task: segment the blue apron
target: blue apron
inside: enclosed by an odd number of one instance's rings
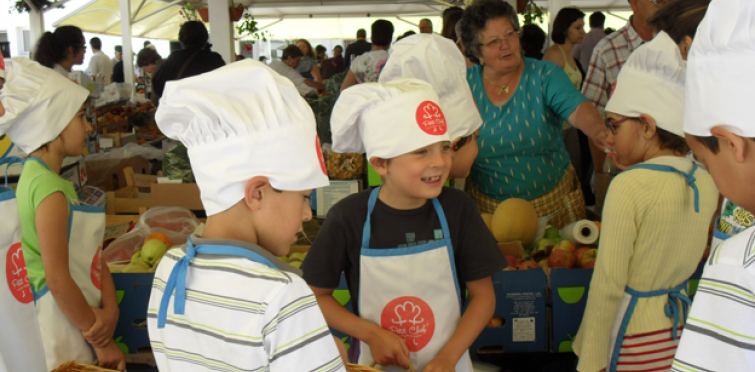
[[[368,215],[364,226],[360,260],[360,277],[359,316],[400,336],[404,339],[410,352],[410,359],[417,371],[422,371],[429,362],[437,356],[456,330],[461,317],[461,296],[448,224],[442,207],[437,199],[431,199],[442,228],[442,237],[436,232],[435,241],[405,248],[385,249],[369,248],[371,233],[371,216],[378,198],[380,188],[376,188],[371,193],[368,205]],[[360,342],[359,364],[370,365],[374,360],[366,343]],[[473,372],[471,360],[467,351],[457,363],[455,370],[459,372]],[[383,367],[385,371],[403,371],[398,366]]]
[[[619,356],[626,332],[639,299],[665,296],[669,299],[665,307],[665,315],[673,319],[672,338],[678,340],[677,330],[680,325],[685,323],[691,305],[691,301],[687,294],[688,280],[673,288],[642,292],[631,288],[627,285],[622,303],[623,309],[619,310],[614,326],[607,371],[616,372]],[[693,163],[693,170],[689,173],[683,172],[671,166],[654,164],[639,164],[629,168],[624,172],[634,169],[643,169],[680,174],[687,180],[687,184],[693,189],[695,211],[699,213],[699,191],[693,175],[698,168],[697,164]]]
[[[248,258],[253,261],[277,269],[277,267],[264,257],[250,250],[234,246],[220,245],[202,245],[195,247],[190,238],[187,243],[186,251],[186,255],[180,259],[173,268],[162,297],[158,314],[158,328],[161,329],[165,328],[168,308],[171,296],[175,290],[174,309],[174,313],[182,316],[185,312],[186,290],[186,279],[190,262],[198,254],[206,254]]]

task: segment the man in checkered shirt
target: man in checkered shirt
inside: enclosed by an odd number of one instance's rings
[[[592,55],[586,77],[582,89],[582,94],[594,103],[601,115],[605,116],[604,109],[616,82],[620,70],[627,60],[630,54],[644,42],[653,39],[653,28],[647,23],[647,19],[664,4],[666,0],[628,0],[634,13],[625,27],[601,40],[596,46]]]

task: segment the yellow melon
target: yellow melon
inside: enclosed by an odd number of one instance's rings
[[[538,222],[537,213],[531,203],[522,199],[511,198],[501,203],[497,208],[493,216],[491,225],[493,234],[498,242],[521,241],[523,246],[527,246],[535,239],[538,228]]]
[[[482,214],[482,218],[489,230],[492,232],[492,223],[493,215],[491,214]]]

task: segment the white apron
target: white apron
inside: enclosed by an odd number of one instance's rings
[[[104,208],[69,204],[69,271],[72,278],[82,292],[90,307],[101,307],[101,282],[102,248],[105,225],[105,213]],[[52,370],[64,363],[74,360],[81,363],[90,364],[94,361],[95,357],[92,347],[87,343],[78,327],[71,322],[60,309],[46,286],[35,294],[37,316],[44,346],[47,366],[47,370]],[[30,157],[27,161],[38,161],[46,166],[42,161]]]
[[[437,199],[431,200],[442,225],[443,236],[431,243],[406,248],[388,249],[369,249],[371,230],[370,220],[381,188],[372,190],[368,206],[368,215],[364,228],[360,262],[359,316],[397,334],[404,339],[410,351],[410,359],[418,372],[423,371],[426,365],[437,356],[455,332],[461,317],[461,300],[449,230],[443,210]],[[369,365],[374,361],[367,344],[361,341],[358,364]],[[456,365],[456,372],[473,372],[469,352],[465,353]],[[381,367],[386,371],[403,371],[399,366]]]
[[[605,372],[613,372],[617,371],[619,356],[626,332],[637,304],[640,298],[660,297],[664,296],[668,297],[668,302],[665,307],[665,315],[673,319],[672,337],[674,341],[678,339],[677,328],[685,323],[692,302],[688,296],[687,280],[671,289],[662,289],[644,292],[637,291],[627,286],[612,329],[611,345],[609,350],[608,365]],[[695,211],[699,213],[699,192],[695,182],[694,174],[698,167],[695,163],[693,169],[689,174],[670,166],[653,164],[640,164],[628,168],[625,172],[634,169],[645,169],[663,172],[676,173],[685,177],[689,186],[694,190]]]
[[[21,245],[21,229],[17,202],[14,191],[7,187],[7,177],[5,187],[0,187],[0,247],[0,272],[4,273],[0,282],[0,320],[2,327],[0,334],[0,372],[10,371],[47,372],[46,365],[40,356],[43,352],[42,340],[34,310],[33,296],[27,273]],[[0,164],[22,163],[22,159],[14,158],[0,159]]]

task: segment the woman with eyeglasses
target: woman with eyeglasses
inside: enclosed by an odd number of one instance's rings
[[[586,372],[607,371],[670,371],[691,302],[687,292],[687,281],[695,271],[704,253],[711,219],[717,207],[718,191],[710,174],[685,156],[690,151],[684,137],[685,65],[676,42],[662,31],[653,40],[634,51],[619,74],[615,89],[606,107],[607,123],[611,133],[607,140],[619,163],[630,167],[613,179],[605,201],[599,249],[584,316],[574,343],[574,351],[580,358],[577,370]]]
[[[607,134],[603,119],[594,107],[578,91],[561,68],[551,63],[522,57],[518,34],[519,24],[516,12],[508,3],[500,0],[478,0],[466,9],[461,21],[461,35],[467,57],[475,64],[467,69],[467,79],[483,121],[478,139],[479,151],[466,186],[482,213],[493,213],[501,202],[510,198],[518,198],[530,201],[540,216],[552,216],[551,224],[559,228],[585,217],[585,204],[580,184],[562,140],[561,124],[564,119],[581,130],[602,148]]]
[[[33,54],[33,59],[46,67],[50,68],[67,77],[72,70],[73,66],[83,64],[86,50],[86,42],[82,30],[75,26],[63,26],[56,28],[54,32],[46,32],[39,40]]]

